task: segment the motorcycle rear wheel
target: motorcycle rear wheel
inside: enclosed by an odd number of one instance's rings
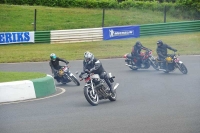
[[[129,67],[131,66],[128,67],[133,70],[137,70],[139,68],[134,68],[133,66]]]
[[[152,67],[156,70],[159,70],[158,66],[159,68],[159,66],[157,62],[155,61],[151,61],[151,63]]]
[[[114,89],[114,94],[111,94],[111,96],[109,98],[110,101],[116,101],[117,97],[116,89],[115,91]]]
[[[87,101],[93,106],[97,106],[99,102],[99,97],[96,91],[94,93],[96,94],[92,94],[92,88],[90,87],[84,87],[84,94]]]
[[[169,73],[169,71],[167,70],[165,70],[164,73]]]

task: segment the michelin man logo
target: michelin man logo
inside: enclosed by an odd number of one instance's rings
[[[125,31],[115,31],[112,29],[108,31],[111,33],[109,34],[110,38],[117,36],[121,36],[134,35],[134,31],[129,30]]]

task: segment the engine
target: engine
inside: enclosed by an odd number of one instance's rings
[[[175,67],[174,63],[168,63],[168,70],[172,71],[176,68]]]
[[[110,90],[106,82],[104,81],[106,80],[101,79],[103,80],[100,80],[99,84],[95,86],[95,88],[97,91],[99,95],[99,97],[100,99],[107,98],[109,95],[106,93]]]

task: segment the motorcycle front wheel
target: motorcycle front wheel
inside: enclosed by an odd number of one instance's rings
[[[183,63],[181,64],[177,64],[180,66],[178,67],[180,71],[184,74],[187,74],[188,72],[188,71],[185,65]]]
[[[80,83],[74,75],[73,75],[69,77],[71,78],[71,80],[78,86],[80,86]]]
[[[154,61],[156,60],[151,60],[150,62],[152,67],[156,70],[159,70],[159,67],[158,62]]]
[[[99,99],[98,95],[96,91],[94,91],[94,95],[91,87],[84,87],[84,94],[87,101],[93,106],[94,106],[98,105]]]

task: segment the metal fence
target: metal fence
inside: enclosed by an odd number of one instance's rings
[[[87,28],[89,29],[84,29],[66,30],[62,30],[42,31],[36,31],[35,34],[35,43],[69,43],[78,42],[97,41],[102,41],[103,39],[103,37],[102,28]],[[168,23],[148,24],[140,25],[140,36],[160,35],[169,34],[179,33],[196,32],[200,32],[200,20],[198,20],[194,21],[174,22]]]
[[[169,34],[178,33],[197,32],[200,32],[200,20],[195,20],[197,21],[192,21],[178,22],[164,23],[154,24],[150,24],[140,25],[140,36],[144,36],[157,35]]]
[[[30,6],[16,6],[8,5],[5,7],[0,7],[0,13],[1,11],[0,18],[0,32],[21,31],[37,31],[60,30],[76,29],[89,28],[96,28],[113,26],[134,25],[153,24],[167,22],[165,23],[174,22],[187,21],[196,20],[200,19],[200,17],[192,17],[190,9],[184,10],[185,9],[178,10],[174,10],[166,8],[163,8],[162,11],[140,9],[140,10],[136,9],[123,10],[109,9],[93,9],[71,8],[57,8]],[[172,15],[171,12],[177,12]],[[141,10],[143,12],[141,15]]]

